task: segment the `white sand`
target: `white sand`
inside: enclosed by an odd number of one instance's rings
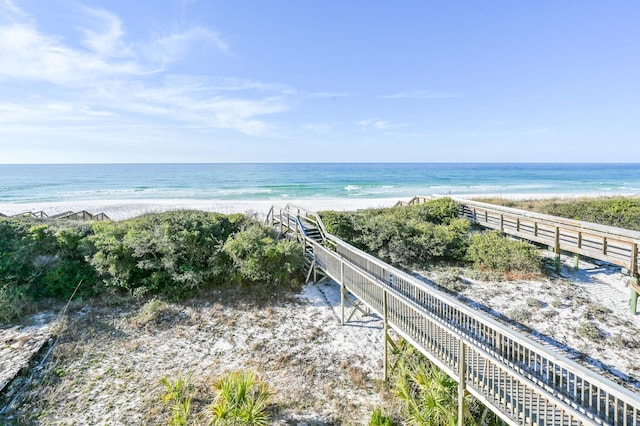
[[[395,198],[319,198],[291,199],[283,198],[267,200],[228,200],[212,199],[208,200],[190,199],[157,199],[85,200],[54,202],[6,203],[0,204],[0,213],[7,215],[13,215],[25,212],[45,211],[49,216],[69,211],[77,212],[85,210],[93,214],[104,213],[114,220],[122,220],[148,213],[161,212],[173,210],[190,209],[217,212],[225,214],[254,212],[264,217],[273,205],[284,207],[290,204],[314,211],[329,210],[344,211],[373,208],[392,207],[399,201],[408,201],[413,197]],[[517,200],[558,198],[571,199],[586,197],[625,195],[634,195],[632,194],[515,194],[470,194],[450,195],[455,198],[469,199],[476,198],[499,198]]]
[[[342,211],[393,206],[398,200],[394,198],[369,199],[355,198],[351,199],[341,198],[339,199],[289,199],[267,200],[206,200],[184,199],[90,200],[67,201],[62,202],[20,203],[8,203],[0,204],[0,213],[7,215],[13,215],[25,212],[45,211],[49,216],[68,211],[76,212],[85,210],[93,214],[104,213],[114,220],[121,220],[141,215],[141,214],[174,210],[191,209],[223,213],[224,214],[254,212],[261,216],[266,214],[273,205],[285,207],[288,203],[314,211],[329,210],[338,210]]]

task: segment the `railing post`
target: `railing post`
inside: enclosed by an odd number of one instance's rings
[[[314,284],[318,282],[317,277],[317,266],[316,268],[317,263],[316,260],[315,245],[312,245],[312,253],[314,261],[313,262],[313,279]]]
[[[384,381],[387,382],[389,377],[388,372],[388,332],[387,309],[387,293],[385,290],[383,293],[383,328],[384,336],[383,334],[384,356]]]
[[[561,269],[560,245],[560,230],[559,226],[556,226],[555,231],[555,241],[554,245],[555,259],[555,267],[556,273],[560,273]]]
[[[631,255],[631,265],[630,272],[631,276],[630,311],[632,315],[637,315],[638,300],[639,278],[638,267],[637,263],[638,251],[638,244],[634,243],[632,246]]]
[[[466,345],[461,337],[459,341],[458,368],[459,379],[458,384],[458,426],[464,426],[464,402],[466,390],[465,374],[466,366],[465,353]]]
[[[344,325],[345,303],[345,294],[344,273],[344,262],[342,259],[340,262],[340,275],[341,297],[341,325]]]

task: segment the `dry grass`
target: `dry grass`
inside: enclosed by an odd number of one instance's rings
[[[221,300],[224,296],[221,292],[203,300],[178,304],[156,301],[129,307],[96,306],[72,312],[65,330],[44,369],[35,373],[33,385],[24,392],[16,409],[0,417],[0,424],[42,425],[53,424],[102,424],[105,418],[115,425],[144,424],[166,424],[172,409],[160,399],[165,391],[160,381],[163,376],[172,379],[190,374],[193,380],[192,418],[206,425],[208,404],[214,399],[210,384],[226,371],[244,369],[256,370],[274,392],[271,408],[275,424],[306,422],[310,424],[363,424],[376,406],[392,406],[376,388],[375,377],[379,375],[381,329],[377,328],[340,326],[332,308],[327,305],[283,301],[267,306],[245,303],[233,298]]]

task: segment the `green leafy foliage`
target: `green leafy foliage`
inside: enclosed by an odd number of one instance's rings
[[[581,200],[569,203],[565,202],[553,202],[540,209],[542,213],[602,224],[611,226],[640,231],[640,198],[627,198],[617,197],[616,198],[589,200]]]
[[[197,290],[231,282],[250,283],[266,283],[278,286],[286,286],[301,279],[304,260],[301,248],[297,243],[279,237],[276,232],[254,220],[238,214],[232,215],[193,211],[177,211],[158,214],[151,214],[120,222],[103,222],[83,223],[64,221],[58,222],[24,218],[16,219],[0,219],[0,321],[12,321],[24,314],[34,303],[43,298],[67,299],[81,282],[79,296],[101,294],[109,287],[116,291],[126,291],[135,296],[160,294],[176,297],[186,296]]]
[[[640,197],[602,197],[600,198],[566,199],[536,200],[521,200],[487,199],[483,201],[505,206],[534,211],[541,213],[617,227],[633,230],[640,231]]]
[[[522,241],[514,240],[508,238],[498,231],[491,231],[472,235],[470,244],[467,253],[467,257],[473,264],[474,268],[481,270],[487,270],[497,272],[504,272],[526,274],[539,272],[541,259],[534,246]]]
[[[161,398],[164,403],[170,405],[171,413],[168,422],[168,426],[183,426],[187,425],[191,409],[191,404],[194,393],[194,388],[192,382],[192,377],[190,374],[185,376],[179,375],[176,379],[172,380],[165,375],[160,379],[160,383],[164,388],[164,393]]]
[[[0,320],[7,321],[16,319],[29,310],[29,305],[42,298],[68,298],[80,281],[88,284],[80,288],[80,295],[92,294],[92,284],[96,277],[92,267],[86,262],[86,257],[92,255],[92,247],[85,238],[92,232],[88,226],[78,223],[45,222],[22,218],[0,219],[0,311]]]
[[[246,220],[244,216],[238,215],[226,216],[221,214],[190,211],[178,211],[160,214],[153,214],[122,222],[99,222],[94,224],[94,234],[92,241],[96,248],[96,253],[90,261],[106,284],[130,290],[141,288],[154,292],[180,295],[205,286],[224,281],[229,273],[229,259],[220,249],[228,237],[239,229]]]
[[[233,235],[226,241],[222,250],[231,259],[237,279],[241,282],[258,283],[288,284],[298,279],[304,264],[304,255],[298,242],[281,237],[274,229],[255,223]]]
[[[458,260],[463,258],[467,245],[467,236],[470,224],[467,220],[456,218],[459,206],[449,198],[440,198],[420,205],[354,212],[321,212],[322,218],[329,232],[357,247],[387,262],[405,266],[423,266],[433,261],[446,260]]]
[[[458,424],[458,387],[457,382],[431,362],[421,353],[404,339],[400,339],[397,343],[395,352],[396,364],[392,378],[392,384],[395,395],[401,402],[404,413],[402,424],[421,426],[429,425],[438,426],[452,426]],[[492,413],[477,400],[470,395],[465,395],[462,411],[464,416],[463,425],[482,425],[495,426],[504,424],[496,415]]]
[[[390,417],[383,415],[381,408],[376,408],[373,412],[371,418],[369,422],[369,426],[392,426],[394,425],[393,421]]]
[[[258,426],[267,425],[269,421],[268,404],[271,393],[268,385],[259,379],[253,371],[231,371],[213,384],[217,396],[210,408],[213,416],[215,425],[253,425]]]
[[[456,425],[458,416],[457,383],[445,373],[432,364],[420,353],[405,341],[401,341],[398,347],[400,351],[396,366],[396,371],[394,377],[394,392],[403,404],[406,424],[419,426],[426,425]],[[474,424],[473,417],[466,403],[464,408],[465,416],[465,424]]]

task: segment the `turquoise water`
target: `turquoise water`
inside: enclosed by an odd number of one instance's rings
[[[410,164],[360,164],[326,163],[322,164],[102,164],[80,165],[0,165],[0,204],[58,201],[158,199],[273,200],[326,198],[403,198],[418,195],[447,194],[479,194],[496,195],[519,194],[588,194],[592,195],[621,194],[640,194],[640,164]]]

